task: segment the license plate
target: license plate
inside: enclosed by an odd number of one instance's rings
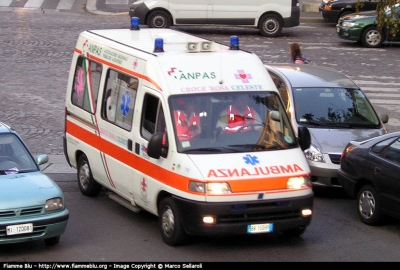
[[[251,234],[258,233],[264,233],[273,232],[273,223],[268,223],[264,224],[260,224],[248,225],[247,228],[247,233]]]
[[[337,34],[338,33],[340,32],[340,28],[338,27],[336,27]]]
[[[7,235],[12,235],[28,233],[33,232],[33,224],[31,223],[27,223],[29,224],[23,224],[8,226],[6,227],[6,231]]]

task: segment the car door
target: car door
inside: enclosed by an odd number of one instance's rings
[[[207,7],[210,0],[169,0],[169,10],[175,20],[177,24],[197,24],[206,23],[207,15]]]
[[[209,4],[209,17],[211,22],[215,24],[245,25],[254,25],[256,16],[260,11],[260,7],[263,1],[259,0],[250,0],[246,1],[240,0],[230,0],[229,2],[224,0],[211,0]]]
[[[364,0],[360,1],[361,6],[359,6],[359,12],[361,11],[365,11],[376,10],[377,4],[382,0]]]
[[[394,215],[400,216],[400,138],[398,138],[381,152],[376,158],[376,162],[373,166],[373,179],[379,192],[381,196],[382,208],[390,212]]]

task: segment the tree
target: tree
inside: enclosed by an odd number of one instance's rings
[[[382,28],[386,24],[389,28],[389,34],[393,36],[397,35],[396,34],[399,30],[400,17],[399,16],[395,14],[394,7],[395,4],[400,2],[399,0],[384,0],[386,1],[381,0],[377,7],[378,17],[377,16],[378,24],[378,28]],[[386,11],[387,7],[391,7],[391,12],[388,16],[385,11]]]
[[[380,0],[380,2],[378,3],[376,11],[377,11],[377,24],[379,29],[382,29],[385,25],[389,30],[388,34],[395,36],[399,29],[400,20],[400,16],[395,14],[394,10],[394,6],[396,3],[400,3],[400,0]],[[356,10],[363,5],[364,4],[359,1],[361,0],[357,0]],[[390,7],[391,11],[388,15],[386,12],[388,7]]]

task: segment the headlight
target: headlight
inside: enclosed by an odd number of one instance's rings
[[[287,189],[299,189],[306,188],[311,186],[311,182],[309,177],[307,176],[303,176],[301,177],[292,177],[288,179],[287,185]]]
[[[59,210],[63,208],[63,202],[62,198],[54,198],[46,201],[45,207],[45,211],[48,212]]]
[[[343,23],[342,21],[342,26],[345,27],[351,28],[351,27],[355,26],[355,23],[353,22],[348,22],[344,21]]]
[[[310,148],[304,151],[306,159],[311,160],[309,161],[321,162],[325,163],[325,161],[322,153],[320,149],[312,145],[311,144]]]
[[[216,195],[232,193],[231,189],[229,184],[225,182],[211,182],[207,183],[190,181],[189,184],[189,190],[196,192],[211,194]]]

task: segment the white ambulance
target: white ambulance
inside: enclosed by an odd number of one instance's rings
[[[110,197],[135,212],[144,210],[158,216],[162,238],[168,246],[182,244],[188,235],[224,235],[270,233],[282,232],[291,235],[301,235],[312,220],[313,194],[310,181],[310,170],[302,150],[310,146],[310,134],[306,128],[299,129],[299,138],[295,136],[275,85],[260,60],[255,54],[240,50],[237,37],[232,35],[228,46],[170,29],[140,29],[135,24],[129,29],[86,30],[80,34],[74,51],[66,96],[64,150],[66,158],[71,167],[76,168],[79,187],[84,196],[96,196],[104,186]]]

